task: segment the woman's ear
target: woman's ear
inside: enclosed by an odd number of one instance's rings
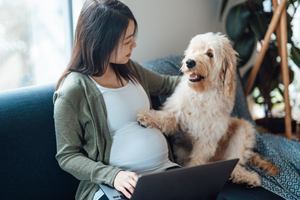
[[[238,54],[237,53],[228,42],[225,45],[226,52],[225,53],[225,60],[224,60],[222,68],[223,68],[224,79],[224,89],[225,97],[228,98],[233,98],[235,97],[236,87],[236,72],[237,56]]]

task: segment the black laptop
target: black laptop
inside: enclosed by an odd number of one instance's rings
[[[233,159],[231,160],[221,161],[198,166],[181,168],[163,172],[143,176],[139,178],[133,194],[131,200],[205,200],[209,200],[216,199],[218,195],[229,178],[230,175],[237,163],[239,159]],[[102,184],[100,186],[108,200],[127,200],[127,198],[120,192],[106,185]]]

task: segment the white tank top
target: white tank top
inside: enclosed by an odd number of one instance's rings
[[[92,79],[99,89],[103,96],[105,102],[108,115],[107,118],[107,123],[113,140],[111,150],[109,163],[112,165],[128,171],[132,171],[140,175],[142,175],[162,171],[169,167],[176,166],[177,164],[171,162],[168,157],[168,146],[165,138],[161,132],[157,129],[153,129],[145,128],[139,125],[136,119],[137,112],[140,110],[150,110],[150,105],[148,97],[140,84],[134,84],[130,80],[128,84],[123,87],[115,89],[107,88],[101,86]]]

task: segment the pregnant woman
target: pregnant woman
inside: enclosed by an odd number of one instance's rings
[[[107,184],[122,192],[127,198],[131,198],[135,186],[140,175],[163,171],[178,165],[170,160],[170,153],[166,139],[159,130],[141,127],[136,120],[136,115],[139,110],[146,110],[151,108],[150,95],[163,95],[172,93],[179,81],[180,77],[174,76],[163,76],[150,71],[130,59],[132,51],[136,46],[135,37],[137,30],[137,23],[132,13],[128,7],[118,0],[87,0],[84,5],[80,14],[75,34],[75,39],[70,63],[58,82],[54,97],[54,116],[56,133],[57,149],[56,158],[61,168],[74,176],[81,181],[77,190],[76,199],[101,199],[101,191],[98,184]]]

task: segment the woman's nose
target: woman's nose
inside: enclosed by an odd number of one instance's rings
[[[133,38],[132,49],[136,47],[137,45],[134,39]]]

